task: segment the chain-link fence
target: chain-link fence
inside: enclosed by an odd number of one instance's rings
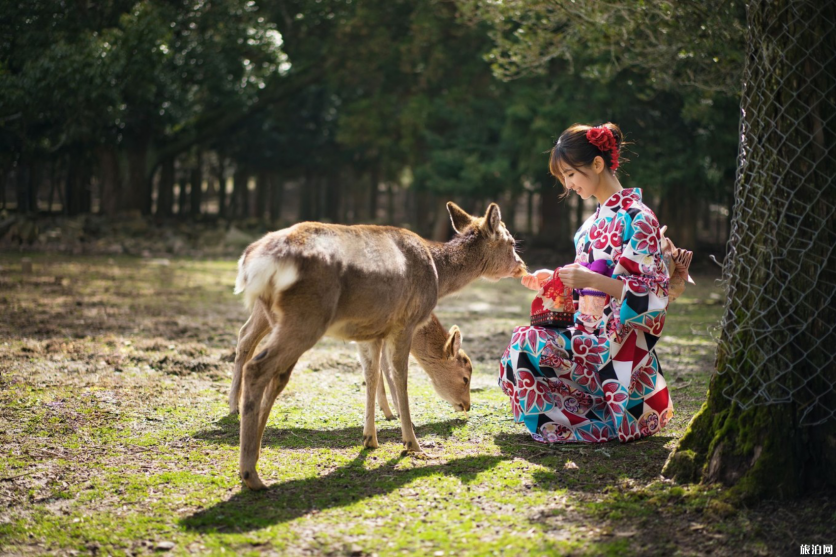
[[[721,325],[717,371],[735,375],[723,393],[742,406],[788,403],[788,417],[798,425],[815,425],[836,417],[836,235],[836,7],[834,2],[790,0],[752,0],[748,6],[748,48],[741,103],[740,151],[731,233],[723,272],[729,298]]]

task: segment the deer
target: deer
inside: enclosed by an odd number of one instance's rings
[[[462,336],[458,327],[454,324],[449,331],[445,330],[435,313],[431,313],[429,320],[418,329],[414,335],[410,352],[427,374],[436,393],[456,409],[467,413],[470,407],[470,382],[473,368],[471,359],[462,348]],[[389,387],[395,408],[399,408],[391,365],[385,356],[381,360],[381,373]],[[384,380],[379,380],[378,385],[377,403],[387,421],[395,418],[387,401]],[[383,355],[387,352],[384,346]]]
[[[434,389],[441,398],[448,402],[457,410],[466,411],[470,406],[470,381],[472,374],[472,363],[469,357],[461,347],[462,336],[458,327],[454,324],[447,332],[433,312],[429,320],[418,328],[413,338],[411,353],[429,376]],[[269,321],[266,308],[260,300],[256,300],[252,314],[240,331],[236,353],[232,383],[229,396],[230,415],[236,415],[239,411],[239,405],[241,377],[244,365],[251,359],[258,345],[270,329]],[[387,400],[383,381],[379,381],[377,398],[379,407],[388,421],[395,418]],[[385,357],[381,359],[381,371],[390,387],[395,407],[398,407],[390,365]],[[361,357],[360,364],[365,364]]]
[[[474,217],[450,201],[446,206],[456,235],[446,243],[431,242],[406,229],[374,225],[345,225],[305,222],[266,235],[246,248],[239,261],[235,292],[243,294],[246,306],[252,310],[257,302],[261,303],[269,326],[265,348],[244,365],[241,376],[239,474],[246,487],[254,491],[266,488],[256,470],[264,430],[275,400],[288,383],[295,364],[323,335],[357,342],[367,387],[362,445],[369,450],[379,447],[375,425],[375,410],[382,348],[391,366],[405,455],[425,459],[412,425],[407,392],[408,359],[416,330],[430,318],[439,298],[455,292],[480,277],[492,280],[526,276],[526,266],[516,252],[515,242],[502,221],[499,205],[491,202],[483,217]]]

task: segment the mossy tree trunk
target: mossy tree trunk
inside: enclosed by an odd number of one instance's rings
[[[836,134],[834,130],[836,74],[836,8],[835,4],[793,0],[753,0],[748,5],[749,43],[742,101],[741,155],[729,252],[724,271],[729,290],[716,364],[708,399],[665,466],[664,474],[682,481],[721,482],[732,487],[730,493],[743,499],[797,496],[810,490],[836,486],[836,297],[836,186]]]

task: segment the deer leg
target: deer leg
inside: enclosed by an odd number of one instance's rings
[[[257,346],[270,329],[269,314],[262,301],[258,299],[253,307],[253,311],[249,318],[239,332],[232,382],[229,397],[230,415],[238,414],[242,373],[244,365],[251,359]]]
[[[288,372],[283,374],[277,374],[273,377],[265,390],[261,400],[259,425],[258,434],[259,439],[263,439],[263,436],[269,416],[275,401],[279,395],[284,389],[288,383],[292,370],[297,362],[293,362],[290,366]]]
[[[378,382],[380,378],[380,357],[382,344],[382,340],[375,340],[367,342],[358,343],[358,347],[365,374],[366,388],[366,397],[365,416],[363,436],[363,445],[367,448],[377,448],[378,446],[375,424],[376,397],[378,393]]]
[[[388,359],[385,344],[381,354],[380,368],[382,377],[379,381],[378,386],[378,404],[384,415],[386,420],[394,420],[395,417],[388,403],[386,395],[386,387],[382,378],[384,378],[388,384],[389,388],[395,408],[397,408],[397,398],[395,398],[395,394],[391,377],[390,365]]]
[[[242,407],[240,422],[240,476],[249,489],[257,490],[265,488],[256,471],[256,464],[259,456],[263,432],[272,404],[288,382],[294,365],[300,356],[315,344],[324,333],[327,327],[325,321],[315,326],[310,323],[288,322],[288,324],[280,323],[272,329],[265,349],[247,363],[243,370],[241,403]]]
[[[388,357],[391,364],[397,398],[402,431],[402,438],[405,448],[401,455],[409,455],[421,458],[428,457],[421,449],[414,431],[410,413],[407,389],[408,361],[412,338],[412,330],[409,329],[387,339],[386,344],[388,348]]]
[[[399,408],[397,394],[392,374],[392,366],[384,344],[384,350],[381,356],[381,367],[382,375],[385,380],[392,398],[393,405],[397,409]]]
[[[386,420],[394,420],[395,417],[388,403],[385,386],[384,385],[384,381],[381,377],[378,381],[377,394],[377,401],[379,407],[383,413]]]

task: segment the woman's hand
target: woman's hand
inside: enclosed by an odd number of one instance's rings
[[[693,252],[681,248],[677,248],[671,240],[664,235],[668,226],[663,226],[660,231],[662,250],[663,255],[669,256],[672,262],[671,277],[676,277],[684,282],[688,282],[695,284],[689,274],[689,269],[693,256]]]
[[[523,286],[532,290],[539,290],[543,284],[551,278],[553,274],[553,270],[541,269],[522,277],[521,281]]]
[[[566,286],[573,289],[579,289],[593,287],[594,282],[599,275],[596,273],[576,263],[561,267],[559,273],[559,277],[562,283]]]

